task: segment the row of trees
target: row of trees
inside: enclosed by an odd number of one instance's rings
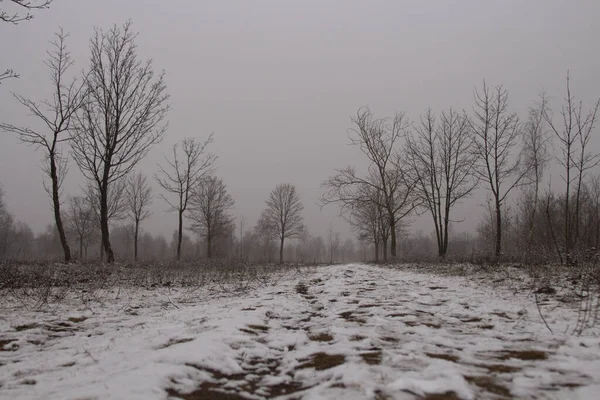
[[[285,204],[293,204],[297,209],[301,207],[294,193],[294,187],[288,184],[280,185],[269,196],[268,202],[277,204],[272,210],[268,204],[259,222],[253,227],[248,228],[245,217],[234,218],[228,213],[226,226],[217,224],[219,233],[210,240],[205,233],[208,226],[197,224],[192,212],[193,205],[185,215],[186,223],[180,242],[177,228],[171,238],[150,234],[136,223],[148,215],[147,210],[141,206],[142,213],[135,213],[135,199],[147,198],[136,193],[149,193],[142,189],[147,182],[139,173],[129,176],[124,187],[110,195],[109,216],[114,252],[120,259],[150,261],[174,259],[179,249],[181,261],[212,257],[227,258],[245,261],[263,261],[272,262],[283,259],[292,262],[345,262],[369,259],[370,250],[366,242],[357,244],[349,239],[342,241],[340,234],[331,227],[326,237],[312,235],[302,226],[295,213]],[[6,209],[4,202],[0,198],[0,259],[56,259],[63,256],[62,246],[55,225],[48,225],[45,231],[35,234],[26,224],[16,221]],[[97,196],[85,194],[69,197],[64,209],[65,234],[73,250],[73,258],[88,260],[101,258],[104,254],[100,234]],[[286,228],[269,222],[281,209]],[[217,193],[214,189],[223,187],[218,183],[200,189],[209,193]],[[207,195],[203,203],[208,205],[213,197]],[[190,196],[190,204],[195,204],[195,193]],[[284,238],[283,247],[278,231]],[[218,179],[210,180],[214,182],[222,182]]]
[[[491,87],[484,81],[482,88],[475,90],[473,110],[469,113],[450,109],[437,115],[430,109],[414,124],[401,111],[392,118],[376,118],[368,108],[361,108],[352,120],[351,144],[358,146],[369,162],[367,170],[359,173],[353,165],[339,170],[323,183],[322,205],[337,203],[361,242],[371,243],[377,256],[399,258],[398,238],[409,217],[427,212],[433,221],[438,256],[444,258],[449,252],[449,231],[454,207],[481,186],[489,192],[489,210],[479,228],[497,258],[509,249],[527,254],[550,247],[561,261],[572,263],[573,253],[598,244],[598,203],[597,176],[592,175],[600,160],[600,156],[591,149],[600,100],[588,109],[571,94],[570,76],[566,78],[566,97],[559,113],[554,114],[545,95],[531,108],[524,122],[510,109],[508,92],[501,86]],[[62,208],[61,193],[70,155],[88,181],[83,195],[69,199],[69,230],[77,232],[80,257],[88,231],[100,231],[101,254],[111,263],[115,258],[110,238],[110,223],[128,214],[133,226],[134,259],[136,255],[140,225],[148,216],[152,193],[146,177],[135,172],[135,166],[167,132],[166,118],[170,108],[164,72],[155,73],[152,61],[138,58],[131,21],[106,31],[97,28],[90,41],[90,67],[79,77],[69,77],[74,64],[65,44],[69,36],[60,29],[51,45],[46,63],[51,76],[52,99],[37,102],[16,94],[15,99],[42,124],[40,130],[1,122],[0,129],[16,134],[22,142],[42,149],[46,191],[50,195],[57,234],[66,262],[72,259]],[[235,227],[230,212],[234,205],[223,181],[214,175],[216,156],[207,152],[212,136],[203,142],[191,137],[174,146],[172,156],[164,159],[154,177],[164,192],[161,196],[178,216],[176,259],[181,259],[185,217],[191,220],[189,228],[206,243],[206,255],[211,258],[214,240],[230,236]],[[283,259],[285,240],[303,237],[302,206],[293,185],[278,185],[270,195],[255,229],[270,241],[279,241],[279,260]],[[15,23],[30,19],[31,15],[0,11],[0,21]],[[555,193],[547,172],[552,168],[559,169],[563,190]],[[49,1],[36,3],[10,0],[16,6],[28,9],[47,8]],[[5,221],[11,216],[4,209]],[[519,200],[512,195],[520,190]],[[553,155],[551,142],[557,150]]]
[[[44,124],[39,130],[1,122],[0,129],[16,134],[21,142],[32,145],[43,151],[44,171],[49,183],[44,185],[50,196],[57,233],[67,262],[72,259],[62,211],[61,190],[67,171],[68,156],[62,144],[69,143],[71,156],[88,182],[84,195],[70,198],[68,212],[72,230],[78,238],[80,256],[93,229],[100,230],[101,256],[105,254],[108,262],[113,262],[115,258],[110,238],[110,222],[128,215],[133,224],[134,258],[136,258],[140,223],[150,216],[148,208],[152,199],[151,189],[146,177],[133,170],[153,145],[161,141],[167,130],[166,116],[170,108],[164,72],[156,74],[151,60],[139,60],[131,21],[121,27],[115,26],[107,31],[97,28],[90,42],[90,67],[80,78],[68,76],[74,64],[66,45],[68,35],[60,29],[51,45],[46,64],[50,72],[53,97],[38,103],[15,93],[14,98],[31,114]],[[178,220],[176,260],[180,259],[185,215],[191,220],[190,229],[206,242],[208,258],[212,256],[213,242],[218,238],[227,236],[234,228],[230,212],[234,205],[223,181],[214,175],[216,156],[207,152],[207,147],[213,140],[212,134],[205,142],[189,137],[173,147],[172,157],[167,157],[154,178],[165,193],[160,195],[177,214]],[[267,207],[261,216],[258,229],[280,242],[279,260],[283,261],[284,240],[299,237],[304,229],[301,214],[303,208],[294,186],[289,184],[277,185],[267,201]]]
[[[325,189],[321,204],[339,204],[341,211],[361,239],[372,241],[377,259],[381,247],[383,258],[387,258],[389,240],[391,257],[397,258],[397,239],[402,224],[409,216],[428,213],[433,221],[438,256],[444,258],[448,252],[451,217],[453,207],[480,187],[487,189],[489,196],[488,212],[478,230],[480,234],[479,247],[485,243],[496,258],[505,253],[509,226],[520,227],[519,246],[510,246],[509,251],[528,255],[549,248],[563,262],[571,263],[574,251],[585,252],[591,247],[598,248],[598,228],[594,223],[599,220],[598,174],[591,174],[600,163],[600,154],[591,151],[591,143],[596,125],[600,100],[588,109],[571,94],[570,78],[566,77],[566,97],[558,117],[553,113],[545,93],[531,108],[524,123],[509,107],[508,92],[503,86],[490,87],[484,80],[482,88],[475,90],[473,113],[450,109],[437,116],[429,109],[416,124],[411,123],[403,112],[392,118],[375,118],[369,108],[361,108],[353,119],[350,134],[351,144],[358,146],[369,162],[367,169],[362,175],[352,166],[341,169],[321,184]],[[548,174],[550,166],[559,169],[564,192],[557,194],[552,189],[552,182]],[[520,204],[518,212],[510,211],[511,205]],[[551,152],[551,142],[558,148],[557,155]],[[520,197],[515,201],[513,193],[520,189]]]

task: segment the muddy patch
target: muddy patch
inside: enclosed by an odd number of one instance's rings
[[[457,356],[451,354],[441,353],[425,353],[426,356],[431,358],[440,359],[441,359],[452,362],[458,362],[460,358]]]
[[[339,314],[339,316],[349,322],[353,322],[361,324],[363,324],[367,321],[363,318],[357,317],[354,313],[353,311],[347,311]]]
[[[11,345],[11,343],[16,342],[17,339],[0,339],[0,351],[15,351],[20,347],[15,343]]]
[[[540,361],[548,359],[548,353],[538,350],[506,350],[495,353],[495,354],[491,356],[497,359],[504,360],[516,359],[524,361]]]
[[[476,386],[482,390],[486,392],[491,393],[500,397],[504,399],[510,399],[512,398],[510,390],[506,387],[496,382],[496,380],[489,376],[465,376],[465,380],[470,383]]]
[[[296,285],[295,289],[297,293],[303,295],[307,295],[308,293],[308,286],[305,284],[301,282]]]
[[[313,334],[310,334],[308,338],[312,341],[323,342],[330,342],[334,340],[334,338],[331,334],[327,333],[317,333]]]
[[[72,317],[68,318],[68,321],[72,323],[80,323],[85,321],[89,318],[81,316],[83,317]]]
[[[156,348],[157,350],[162,349],[168,348],[175,345],[189,342],[195,340],[192,338],[172,338],[166,343]]]
[[[360,354],[361,357],[364,362],[370,365],[377,365],[381,364],[382,358],[382,351],[380,350],[376,350],[374,351],[364,352]]]
[[[28,330],[35,329],[39,327],[39,325],[35,323],[30,323],[32,324],[25,324],[17,326],[14,327],[15,330],[19,332]]]
[[[366,336],[356,334],[349,337],[350,342],[351,341],[361,341],[367,338]]]
[[[303,360],[302,359],[303,363],[297,369],[312,368],[316,370],[324,370],[332,368],[341,365],[345,362],[345,356],[340,354],[328,354],[323,352],[319,352],[314,354],[307,359]]]

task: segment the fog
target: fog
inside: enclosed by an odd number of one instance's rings
[[[474,1],[305,1],[301,2],[263,1],[231,1],[209,2],[180,1],[55,0],[49,10],[35,11],[35,19],[18,25],[0,24],[0,69],[13,68],[21,78],[6,80],[0,86],[0,121],[27,126],[37,125],[10,96],[11,90],[37,100],[52,95],[44,60],[49,41],[59,26],[70,34],[67,44],[76,62],[76,71],[86,69],[89,61],[88,42],[95,26],[106,28],[133,19],[140,59],[152,58],[156,71],[164,69],[172,108],[168,116],[169,127],[162,143],[155,146],[137,168],[150,177],[157,171],[156,165],[185,137],[207,138],[213,131],[215,140],[209,150],[218,156],[216,175],[223,179],[236,203],[234,215],[244,215],[252,227],[270,191],[279,183],[295,183],[304,206],[305,225],[312,234],[325,236],[331,224],[347,238],[352,234],[334,206],[320,210],[321,181],[348,164],[365,167],[365,159],[356,148],[348,145],[347,131],[358,108],[367,104],[376,116],[385,117],[402,110],[414,121],[430,107],[437,112],[450,108],[472,110],[474,89],[485,79],[494,85],[503,84],[510,94],[510,108],[524,116],[544,87],[556,108],[564,96],[564,77],[569,69],[576,97],[589,104],[600,94],[598,49],[600,3],[594,0],[573,2],[540,0],[489,2]],[[39,232],[52,222],[51,206],[42,185],[41,153],[19,143],[14,135],[0,133],[0,178],[8,210]],[[473,230],[483,210],[486,192],[482,188],[457,208],[453,219],[463,221],[453,227],[458,231]],[[163,212],[168,206],[157,196],[152,206],[153,216],[142,225],[145,230],[170,236],[176,225],[176,215]],[[64,189],[65,195],[79,193],[84,180],[73,161]],[[411,230],[430,231],[433,227],[427,215],[415,218]],[[153,181],[155,194],[162,193]]]

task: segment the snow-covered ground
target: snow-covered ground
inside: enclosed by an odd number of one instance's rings
[[[470,278],[441,276],[362,265],[320,267],[316,272],[287,278],[243,296],[216,297],[182,288],[114,289],[102,303],[84,303],[75,297],[37,312],[4,299],[0,305],[0,397],[7,399],[255,399],[276,397],[314,399],[482,399],[507,398],[600,399],[600,339],[591,332],[579,338],[558,333],[574,323],[576,312],[564,306],[546,308],[547,320],[556,334],[551,334],[543,324],[531,296]]]

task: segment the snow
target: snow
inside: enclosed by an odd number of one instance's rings
[[[406,270],[355,264],[325,267],[298,275],[291,274],[242,296],[217,295],[213,292],[180,288],[116,288],[97,303],[83,302],[76,295],[36,311],[3,294],[0,307],[0,399],[168,399],[194,392],[199,400],[203,394],[225,391],[240,398],[257,399],[270,397],[316,399],[412,399],[445,393],[449,398],[472,399],[501,398],[596,399],[600,390],[600,339],[592,329],[580,338],[559,333],[576,324],[576,310],[557,303],[545,309],[545,315],[555,334],[548,332],[529,294],[473,277],[441,276]],[[306,293],[297,286],[300,282],[307,286]]]

